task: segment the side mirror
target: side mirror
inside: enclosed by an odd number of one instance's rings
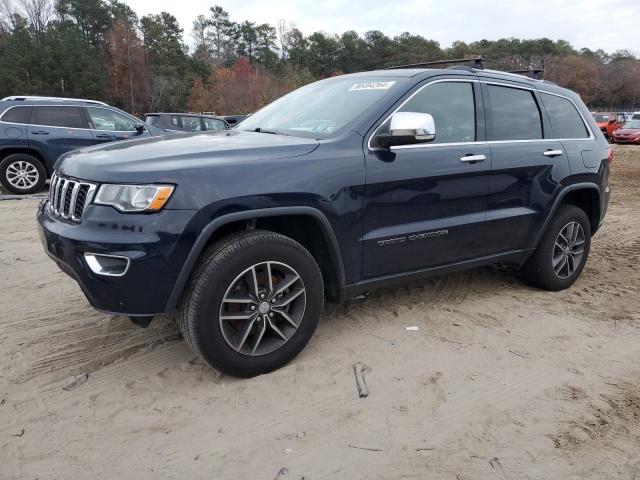
[[[399,145],[407,145],[423,143],[433,141],[436,137],[435,123],[433,117],[429,113],[407,112],[396,112],[391,116],[389,128],[389,133],[381,134],[376,137],[379,145],[386,148]]]
[[[136,124],[135,127],[135,129],[138,134],[143,134],[146,129],[144,125],[142,124]]]

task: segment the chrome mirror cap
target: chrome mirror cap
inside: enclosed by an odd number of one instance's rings
[[[414,137],[415,142],[426,142],[434,140],[436,136],[435,123],[433,117],[429,113],[407,112],[397,112],[392,115],[390,123],[390,137]]]
[[[407,145],[422,143],[433,141],[436,137],[435,123],[433,117],[429,113],[409,112],[397,112],[390,116],[388,133],[381,133],[375,136],[376,145],[383,148],[390,148],[394,146]]]

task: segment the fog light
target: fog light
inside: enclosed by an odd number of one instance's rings
[[[86,253],[85,252],[84,257],[87,264],[91,270],[98,275],[119,277],[126,274],[130,264],[130,260],[128,257],[104,254]]]

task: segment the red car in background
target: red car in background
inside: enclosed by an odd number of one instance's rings
[[[610,140],[614,131],[620,128],[624,125],[625,121],[624,114],[620,113],[614,113],[596,112],[592,114],[594,119],[606,138]]]
[[[612,139],[613,143],[627,143],[640,144],[640,120],[631,120],[624,125],[620,128],[612,132]]]

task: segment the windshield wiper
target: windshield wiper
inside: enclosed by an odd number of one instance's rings
[[[259,133],[272,134],[290,136],[290,135],[277,130],[271,129],[267,129],[259,127],[258,127],[253,130],[253,131]]]

